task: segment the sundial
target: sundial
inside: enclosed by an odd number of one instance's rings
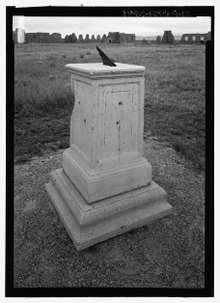
[[[46,185],[47,192],[77,250],[82,250],[97,243],[142,226],[171,213],[173,207],[166,202],[166,191],[152,180],[152,167],[143,154],[144,149],[143,142],[145,81],[144,77],[145,67],[117,62],[117,66],[100,48],[95,46],[101,57],[103,64],[99,62],[69,64],[65,65],[71,76],[71,85],[73,89],[75,101],[70,124],[70,144],[63,154],[62,167],[55,170],[50,174],[50,181]]]
[[[102,51],[97,45],[96,47],[97,51],[98,51],[100,56],[101,56],[103,63],[103,65],[112,66],[118,66]]]

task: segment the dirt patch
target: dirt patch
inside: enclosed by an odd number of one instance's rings
[[[149,225],[105,241],[83,251],[77,252],[58,215],[51,203],[45,191],[44,186],[48,181],[50,172],[62,166],[62,153],[57,153],[34,159],[28,163],[16,165],[14,171],[15,184],[14,193],[15,197],[14,232],[14,287],[20,288],[41,287],[133,287],[204,288],[204,195],[205,181],[204,172],[195,169],[191,163],[182,158],[172,149],[152,138],[148,138],[144,144],[145,156],[153,166],[153,180],[166,190],[168,197],[168,202],[174,207],[174,213]]]

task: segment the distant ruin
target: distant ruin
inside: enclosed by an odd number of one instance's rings
[[[161,36],[158,35],[156,38],[156,42],[159,43],[161,43]]]
[[[175,41],[174,37],[172,33],[173,32],[169,30],[165,30],[167,31],[164,31],[164,34],[162,38],[162,43],[175,43]]]
[[[135,42],[135,34],[128,34],[117,32],[109,32],[107,36],[104,34],[101,39],[101,35],[94,36],[96,35],[92,35],[90,39],[90,37],[87,33],[84,39],[82,34],[80,34],[77,39],[75,33],[69,34],[71,35],[66,35],[65,38],[62,38],[60,33],[54,33],[52,34],[43,32],[31,33],[27,33],[25,34],[24,30],[20,29],[16,29],[13,33],[13,37],[14,43],[25,43],[23,42],[30,43],[94,43],[96,42],[101,43],[99,42],[106,43],[122,43]],[[23,38],[21,38],[21,37],[23,33]]]
[[[107,38],[107,42],[110,43],[120,43],[127,42],[125,43],[131,42],[135,42],[135,34],[128,34],[117,32],[109,32]]]
[[[64,42],[67,43],[73,43],[77,42],[77,38],[75,34],[75,33],[70,34],[72,35],[66,35],[64,39]]]
[[[85,43],[89,43],[90,41],[89,35],[87,33],[84,41]]]
[[[101,38],[100,35],[97,35],[97,39],[96,40],[97,42],[101,42]]]
[[[104,34],[102,38],[102,42],[105,43],[107,42],[107,36]]]
[[[92,35],[91,40],[91,42],[95,42],[96,41],[95,36],[96,35]]]
[[[79,34],[78,39],[75,33],[67,35],[63,39],[60,33],[54,33],[52,34],[43,32],[31,33],[26,33],[22,28],[17,28],[13,33],[13,39],[14,43],[75,43],[124,43],[135,42],[136,38],[135,34],[129,34],[117,32],[109,32],[108,35],[104,34],[103,36],[97,35],[98,36],[86,34],[84,39],[83,34]],[[204,43],[209,40],[211,40],[211,32],[203,34],[194,33],[196,34],[183,34],[180,41],[176,41],[178,42],[187,44],[200,43]],[[171,30],[165,30],[162,38],[158,35],[156,38],[156,43],[172,44],[176,42],[173,35]],[[144,40],[143,42],[148,42]]]
[[[190,44],[197,43],[203,43],[209,40],[211,40],[211,32],[209,32],[205,34],[197,34],[199,33],[193,34],[183,34],[181,38],[181,43],[186,43]]]
[[[61,34],[57,33],[50,34],[48,33],[39,32],[35,33],[26,33],[25,36],[25,41],[28,43],[35,43],[33,42],[42,43],[59,43],[63,42],[64,39],[62,39]]]
[[[77,42],[81,43],[85,40],[83,40],[83,35],[81,33],[78,38]]]

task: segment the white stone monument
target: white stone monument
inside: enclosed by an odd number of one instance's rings
[[[84,64],[67,64],[66,67],[71,74],[71,84],[74,91],[75,103],[71,118],[70,147],[63,153],[63,168],[51,172],[50,181],[46,186],[47,192],[59,214],[77,250],[81,250],[102,241],[135,228],[140,227],[154,220],[162,217],[172,212],[172,208],[166,201],[166,192],[152,180],[152,167],[143,156],[144,95],[144,75],[145,67],[141,66],[116,63],[117,66],[107,66],[100,63],[88,63]]]

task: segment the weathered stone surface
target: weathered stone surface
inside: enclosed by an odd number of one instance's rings
[[[46,190],[56,209],[65,227],[77,250],[81,250],[100,242],[133,229],[144,225],[171,213],[173,208],[166,202],[166,192],[153,181],[149,186],[131,191],[103,200],[97,202],[89,206],[86,201],[62,169],[58,169],[51,174],[50,183],[46,184]]]
[[[134,154],[128,155],[124,155],[124,157],[121,161],[125,161],[125,163],[121,163],[116,158],[108,160],[114,164],[113,168],[107,168],[107,164],[110,166],[110,163],[104,163],[108,159],[100,160],[99,164],[100,169],[96,168],[92,168],[84,163],[79,164],[80,159],[78,158],[76,153],[74,153],[74,149],[78,149],[73,144],[72,147],[63,153],[63,167],[70,180],[75,184],[87,201],[89,203],[115,195],[143,186],[150,184],[152,177],[152,169],[150,164],[143,158],[138,161],[133,159],[133,163],[126,163],[130,160],[129,157],[134,158]],[[107,169],[104,169],[105,165]]]
[[[50,181],[46,188],[51,199],[58,211],[77,249],[82,249],[113,236],[137,227],[171,212],[172,208],[166,201],[166,195],[164,190],[152,182],[152,167],[143,156],[144,92],[144,67],[140,66],[117,63],[114,67],[104,65],[100,63],[89,63],[85,64],[69,64],[65,66],[71,74],[71,81],[75,95],[75,104],[71,119],[70,134],[70,148],[63,153],[63,169],[54,171],[51,175]]]
[[[93,64],[75,64],[67,66],[71,73],[71,80],[74,87],[75,95],[75,106],[71,121],[71,139],[70,137],[71,148],[64,153],[64,159],[63,166],[70,179],[75,183],[89,203],[124,191],[148,184],[151,180],[151,167],[147,161],[142,157],[142,145],[143,105],[140,105],[141,96],[143,95],[143,79],[144,67],[124,64],[119,64],[115,67],[106,66],[99,63]],[[127,84],[128,74],[130,80]],[[80,77],[80,73],[85,75]]]
[[[117,78],[117,75],[121,77],[123,74],[127,82],[127,76],[144,76],[145,67],[144,66],[136,65],[131,65],[127,64],[119,63],[116,62],[117,66],[117,68],[103,65],[100,61],[100,63],[87,63],[67,64],[66,67],[70,73],[78,75],[79,73],[84,75],[86,77],[95,78],[99,77],[103,78],[108,77],[110,82],[116,78]],[[113,82],[112,81],[113,85],[115,84],[114,80]],[[74,85],[74,82],[72,82],[72,85]]]

